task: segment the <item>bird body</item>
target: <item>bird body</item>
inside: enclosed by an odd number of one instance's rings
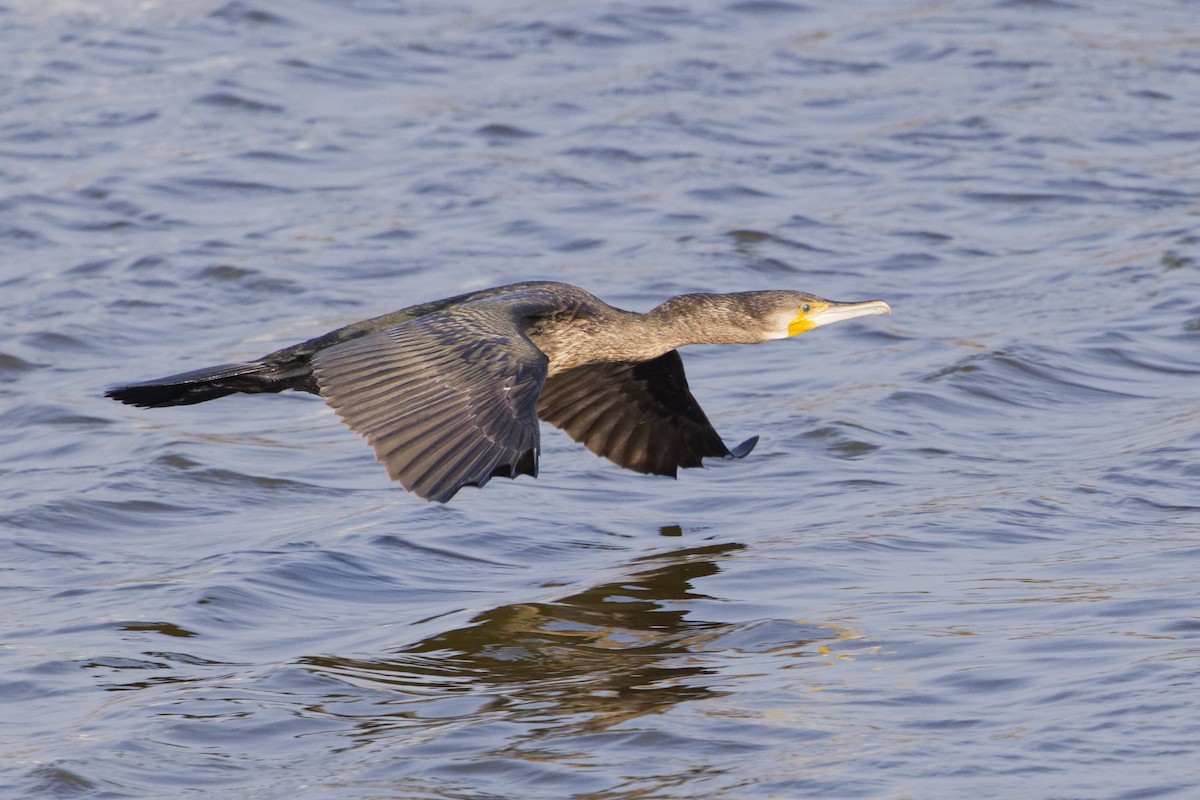
[[[540,446],[538,418],[560,428],[594,452],[634,471],[675,476],[678,467],[698,467],[705,457],[741,458],[756,444],[757,436],[732,449],[725,445],[690,392],[677,348],[693,344],[748,344],[791,336],[822,324],[868,314],[891,312],[884,301],[837,303],[799,292],[777,291],[680,295],[644,314],[619,309],[570,284],[538,281],[512,284],[414,306],[356,323],[249,362],[222,365],[108,390],[107,395],[126,404],[147,407],[193,404],[235,393],[271,393],[290,389],[322,395],[351,429],[365,436],[392,478],[425,499],[445,502],[465,485],[483,486],[493,476],[537,475]]]

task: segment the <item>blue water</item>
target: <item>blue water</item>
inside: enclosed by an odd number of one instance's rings
[[[1200,12],[1189,2],[604,3],[177,2],[17,3],[0,12],[0,603],[0,795],[16,797],[472,798],[1194,798],[1200,777],[1200,160]],[[895,311],[764,346],[685,349],[690,385],[726,441],[762,436],[751,457],[666,479],[625,473],[547,428],[539,479],[499,480],[438,507],[403,493],[320,399],[304,395],[238,397],[182,408],[139,411],[103,398],[106,386],[259,355],[355,320],[471,289],[540,277],[577,283],[620,307],[644,310],[679,292],[793,288],[841,300],[886,298]]]

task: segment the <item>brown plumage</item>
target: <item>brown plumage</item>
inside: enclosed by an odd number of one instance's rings
[[[279,392],[288,389],[321,394],[350,428],[366,438],[392,478],[425,499],[446,502],[463,486],[482,486],[493,476],[537,475],[540,446],[538,418],[560,428],[595,453],[637,472],[675,476],[678,468],[699,467],[705,457],[741,458],[753,449],[757,436],[732,449],[725,445],[690,392],[677,348],[688,344],[757,343],[796,334],[829,322],[891,310],[881,301],[837,303],[799,292],[776,291],[676,296],[646,314],[622,311],[571,284],[527,281],[415,306],[348,326],[250,362],[217,366],[108,390],[106,395],[127,404],[146,407],[193,404],[235,393]]]

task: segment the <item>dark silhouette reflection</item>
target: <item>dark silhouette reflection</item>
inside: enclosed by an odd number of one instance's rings
[[[367,691],[357,702],[345,703],[350,695],[336,693],[321,712],[351,721],[356,737],[363,743],[409,731],[424,741],[436,729],[469,723],[474,731],[487,722],[523,723],[521,740],[546,741],[545,736],[596,733],[633,718],[663,712],[684,701],[716,698],[729,694],[726,655],[732,652],[813,655],[821,651],[809,645],[844,638],[844,630],[783,620],[758,620],[734,625],[698,619],[687,601],[706,598],[692,589],[694,580],[719,573],[721,561],[745,545],[721,544],[646,557],[633,562],[634,571],[628,578],[599,585],[553,602],[504,605],[476,616],[470,625],[430,636],[387,658],[366,660],[324,656],[304,658],[301,664],[314,672],[342,679]]]
[[[718,561],[745,545],[721,544],[648,557],[635,562],[641,568],[627,579],[603,584],[554,602],[505,605],[478,615],[469,626],[442,633],[412,645],[393,658],[370,661],[313,656],[302,663],[327,674],[392,686],[406,695],[441,696],[458,692],[487,695],[489,702],[472,713],[481,717],[501,710],[509,719],[534,718],[549,725],[567,724],[576,729],[595,730],[692,699],[722,694],[711,686],[714,669],[693,656],[714,634],[730,626],[689,618],[689,610],[672,604],[705,596],[693,592],[692,581],[719,572]],[[388,728],[402,721],[378,719],[366,726]]]

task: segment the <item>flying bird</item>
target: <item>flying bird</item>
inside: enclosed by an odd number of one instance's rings
[[[276,393],[289,389],[321,395],[351,429],[366,438],[392,479],[424,499],[446,503],[464,486],[482,486],[495,476],[537,475],[540,450],[539,418],[559,428],[593,452],[635,472],[675,476],[678,468],[700,467],[705,457],[740,458],[752,451],[758,436],[729,449],[689,390],[678,348],[695,344],[755,344],[796,335],[829,323],[891,311],[884,301],[834,302],[798,291],[759,291],[724,294],[689,294],[673,297],[645,314],[621,310],[570,284],[540,281],[511,284],[413,306],[347,326],[249,362],[226,364],[109,389],[105,395],[132,406],[155,407],[195,404],[236,393]]]

